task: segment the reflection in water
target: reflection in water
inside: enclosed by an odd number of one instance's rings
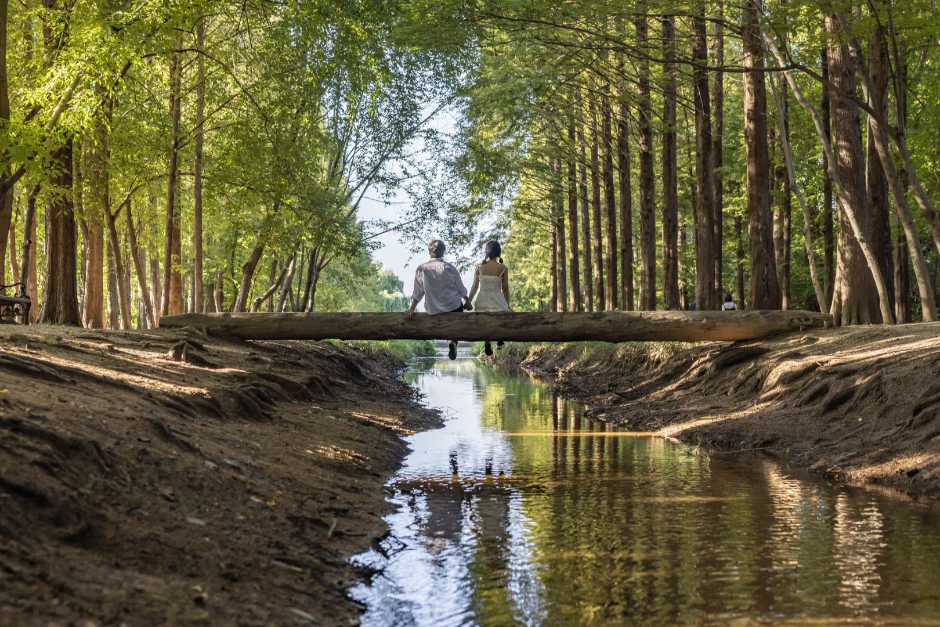
[[[387,519],[392,534],[381,548],[356,559],[381,571],[371,582],[354,588],[352,596],[367,605],[364,625],[625,624],[629,623],[722,622],[738,619],[881,620],[893,617],[929,620],[940,615],[940,513],[936,508],[833,485],[791,471],[765,458],[709,454],[643,434],[626,433],[583,417],[582,407],[555,397],[524,373],[495,369],[464,359],[418,361],[407,374],[425,395],[429,405],[443,409],[449,418],[444,429],[411,436],[412,452],[392,484],[397,511]]]

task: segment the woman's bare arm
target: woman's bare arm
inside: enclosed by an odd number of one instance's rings
[[[477,292],[479,287],[479,283],[480,267],[478,266],[475,271],[474,276],[474,280],[468,298],[472,302]]]
[[[508,268],[502,273],[502,291],[505,297],[507,304],[509,303],[509,289]],[[512,310],[511,305],[509,310]]]

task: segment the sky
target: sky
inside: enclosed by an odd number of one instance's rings
[[[415,272],[418,266],[429,259],[424,241],[415,246],[412,242],[402,242],[399,232],[391,231],[375,238],[381,246],[372,252],[372,258],[384,267],[393,271],[404,282],[404,295],[411,297]],[[358,207],[358,216],[361,221],[380,220],[395,224],[402,221],[402,217],[408,213],[410,200],[405,193],[393,193],[387,202],[380,199],[381,194],[374,190],[369,190],[363,198]],[[444,134],[452,134],[456,132],[459,124],[452,109],[447,108],[429,120],[427,125]],[[464,255],[474,252],[470,249],[456,250],[448,250],[445,254],[444,259],[452,262],[460,255]],[[419,138],[410,145],[411,153],[423,153],[427,156],[427,149]],[[473,268],[469,268],[461,274],[468,291],[472,285]],[[416,255],[410,251],[414,248],[418,248],[420,252]],[[418,311],[424,311],[423,303],[418,307]],[[430,111],[430,104],[426,110]],[[483,256],[481,250],[479,257]]]

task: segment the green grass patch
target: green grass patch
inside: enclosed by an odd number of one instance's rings
[[[385,341],[351,340],[338,342],[358,349],[369,355],[378,355],[382,354],[391,355],[399,359],[404,360],[424,356],[432,356],[437,353],[433,342],[425,340],[389,340]]]

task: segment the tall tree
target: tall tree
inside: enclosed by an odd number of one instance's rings
[[[713,130],[712,135],[713,146],[712,151],[713,169],[714,237],[715,268],[714,273],[716,298],[721,299],[724,291],[723,276],[723,238],[724,206],[723,181],[724,91],[724,72],[721,68],[725,65],[724,36],[724,0],[717,0],[715,5],[714,62],[718,69],[714,72],[712,99]]]
[[[583,247],[582,262],[584,274],[584,309],[589,312],[594,310],[593,279],[593,268],[591,250],[590,225],[590,213],[588,196],[586,150],[584,130],[584,124],[579,124],[577,132],[578,148],[578,186],[579,190],[581,238]],[[583,112],[583,104],[578,108]]]
[[[170,79],[169,110],[171,126],[170,133],[169,162],[167,184],[164,261],[163,292],[162,315],[183,313],[182,283],[180,269],[181,256],[180,245],[180,217],[177,209],[179,169],[178,163],[179,153],[182,89],[181,83],[182,63],[179,53],[175,53],[171,56],[169,73]]]
[[[711,111],[707,68],[708,60],[706,22],[703,4],[699,4],[693,17],[692,49],[693,79],[693,104],[695,116],[697,200],[696,251],[696,302],[698,310],[716,310],[719,305],[715,288],[715,220],[712,145]]]
[[[618,105],[617,128],[619,201],[620,240],[621,285],[621,306],[624,311],[632,311],[634,307],[634,281],[633,272],[634,264],[632,191],[629,138],[629,128],[628,124],[629,112],[626,100],[626,90],[623,89]]]
[[[824,288],[826,300],[826,310],[831,311],[832,298],[834,294],[835,276],[835,237],[833,213],[833,196],[832,181],[829,174],[830,166],[828,162],[828,155],[824,152],[822,160],[823,170],[823,196],[822,215],[824,246]],[[821,51],[822,82],[821,115],[827,141],[831,141],[831,101],[829,87],[828,53],[825,47]]]
[[[664,308],[668,310],[677,310],[679,306],[678,195],[677,144],[676,66],[675,18],[667,15],[662,21],[664,48],[663,120],[664,129],[662,137],[662,233],[663,261],[663,292]]]
[[[841,42],[842,29],[836,14],[826,14],[825,19],[826,30],[830,37],[828,48],[829,75],[832,87],[832,140],[835,165],[846,200],[840,199],[838,205],[838,247],[835,294],[832,312],[837,323],[844,325],[880,322],[878,300],[872,274],[867,265],[861,246],[860,238],[869,238],[871,233],[869,204],[865,181],[865,164],[858,107],[852,95],[856,89],[856,67],[847,45]],[[853,212],[860,233],[855,234],[848,213]]]
[[[651,84],[649,63],[645,55],[637,64],[639,136],[639,154],[640,240],[640,287],[639,310],[656,310],[656,247],[654,193],[654,171]],[[637,45],[642,49],[648,48],[649,37],[647,16],[644,5],[636,22]]]
[[[591,247],[593,255],[593,277],[594,307],[596,311],[604,311],[606,302],[605,295],[603,254],[602,249],[603,238],[602,234],[601,183],[601,176],[599,160],[599,131],[596,114],[596,95],[592,94],[589,103],[589,115],[591,126],[591,143],[590,154],[592,198],[592,232]]]
[[[568,125],[568,147],[569,153],[567,159],[568,222],[569,239],[568,254],[568,259],[570,274],[570,287],[568,309],[573,312],[582,311],[581,296],[579,256],[578,201],[576,153],[577,139],[574,119],[570,119]]]
[[[606,297],[606,309],[615,311],[619,306],[618,274],[617,213],[613,173],[613,160],[614,146],[612,134],[612,105],[606,84],[601,99],[602,110],[603,174],[605,217]]]
[[[203,263],[203,161],[205,128],[206,74],[204,54],[197,53],[196,118],[193,192],[194,192],[193,238],[194,258],[194,290],[193,299],[196,312],[203,312],[205,307],[203,293],[204,280]],[[197,37],[196,46],[200,51],[205,45],[205,38],[206,18],[201,18],[197,24]]]
[[[774,250],[769,189],[769,163],[766,91],[764,80],[763,48],[761,41],[757,3],[753,0],[747,0],[743,7],[742,34],[743,43],[744,89],[744,108],[747,181],[747,202],[750,279],[748,307],[755,309],[779,309],[781,299],[774,259]]]
[[[69,140],[55,152],[52,164],[46,203],[46,237],[45,290],[40,320],[45,323],[77,326],[81,324],[81,317],[78,305],[77,280],[77,238],[75,217],[70,198],[72,183],[72,144]]]
[[[893,244],[891,229],[888,182],[881,160],[877,146],[881,129],[876,128],[876,123],[869,114],[867,121],[866,170],[866,185],[870,208],[872,250],[885,281],[892,311],[895,307],[893,253]],[[888,55],[883,26],[879,24],[875,28],[869,43],[868,66],[868,106],[876,112],[884,119],[888,119],[888,104],[889,72]]]

